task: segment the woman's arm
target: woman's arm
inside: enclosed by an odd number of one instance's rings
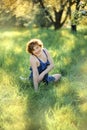
[[[45,51],[47,55],[48,59],[50,63],[51,64],[47,67],[48,68],[44,70],[39,76],[39,81],[41,81],[45,75],[46,74],[54,68],[54,63],[52,58],[46,48]]]
[[[30,63],[32,68],[33,74],[33,82],[35,91],[39,90],[38,89],[38,82],[39,84],[38,80],[39,74],[37,68],[37,62],[34,56],[30,56]]]

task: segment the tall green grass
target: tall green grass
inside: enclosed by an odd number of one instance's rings
[[[5,28],[0,30],[0,86],[0,130],[13,130],[11,129],[18,130],[86,130],[87,126],[87,44],[87,28],[79,28],[78,33],[73,35],[69,29],[62,29],[59,31],[55,31],[51,29],[45,30],[47,29],[31,29]],[[62,77],[61,81],[56,84],[52,83],[47,86],[40,84],[39,89],[37,93],[35,93],[32,84],[28,81],[21,81],[19,76],[28,77],[30,73],[29,68],[30,65],[29,60],[29,54],[27,54],[25,50],[26,48],[26,43],[32,38],[39,38],[43,41],[44,45],[49,51],[54,60],[55,66],[54,70],[51,71],[50,74],[57,73],[61,73]]]

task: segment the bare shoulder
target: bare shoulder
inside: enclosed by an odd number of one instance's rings
[[[49,51],[45,48],[44,49],[45,51],[48,56],[50,56],[50,55]]]
[[[36,61],[36,57],[34,55],[30,55],[30,62],[31,62],[35,63]]]
[[[51,61],[49,62],[53,64],[53,60],[51,54],[49,52],[45,47],[44,49],[48,57],[48,60]]]
[[[33,55],[30,55],[30,64],[32,65],[36,65],[38,62],[37,58]]]
[[[46,51],[48,50],[46,48],[42,48]]]
[[[44,49],[47,54],[49,53],[47,49],[45,47]]]
[[[35,59],[35,56],[31,54],[30,56],[30,60]]]

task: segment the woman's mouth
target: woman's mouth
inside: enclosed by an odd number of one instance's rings
[[[41,52],[41,51],[39,51],[35,53],[37,54],[35,55],[39,55]]]

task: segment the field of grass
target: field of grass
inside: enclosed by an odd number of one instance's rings
[[[59,31],[55,31],[51,29],[45,30],[47,29],[26,29],[8,28],[0,29],[0,130],[57,130],[87,130],[87,28],[79,28],[78,33],[73,35],[69,29],[62,29]],[[44,45],[49,51],[54,60],[55,68],[50,73],[57,73],[57,72],[62,74],[62,78],[60,82],[55,84],[50,84],[46,87],[43,83],[39,87],[39,92],[35,93],[31,83],[28,81],[21,81],[19,76],[28,77],[30,73],[29,68],[30,64],[29,63],[29,54],[27,54],[25,50],[26,48],[26,43],[32,38],[39,38],[43,41]]]

